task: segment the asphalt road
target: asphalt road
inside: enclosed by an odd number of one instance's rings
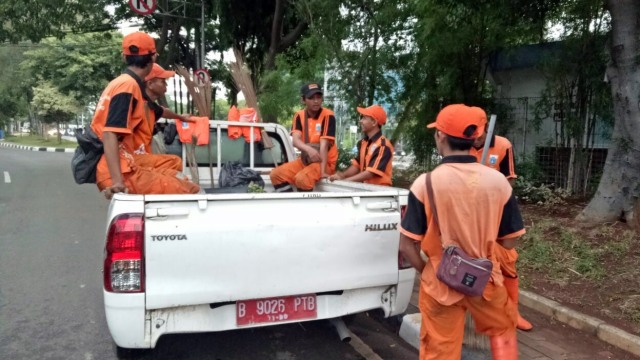
[[[75,185],[70,170],[71,153],[37,152],[0,148],[0,359],[115,359],[113,347],[104,317],[101,268],[107,202],[93,185]],[[142,359],[274,359],[278,360],[351,359],[417,359],[417,352],[393,333],[394,327],[362,314],[356,317],[350,329],[366,343],[359,347],[356,340],[349,344],[340,342],[334,330],[324,321],[219,333],[173,335],[161,338],[154,352],[143,354]]]

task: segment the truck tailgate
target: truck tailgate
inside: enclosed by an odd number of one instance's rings
[[[397,254],[399,237],[397,227],[400,218],[397,201],[394,197],[344,195],[343,197],[277,198],[272,197],[217,200],[148,202],[145,207],[145,251],[146,301],[148,310],[179,306],[322,292],[396,284],[398,280]]]

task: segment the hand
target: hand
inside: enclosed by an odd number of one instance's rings
[[[179,115],[179,119],[184,122],[195,122],[195,121],[191,119],[191,114],[181,114],[183,115]]]
[[[128,189],[124,184],[120,182],[121,183],[116,183],[109,187],[107,187],[102,191],[105,196],[106,199],[110,200],[116,192],[117,193],[128,193]]]
[[[305,151],[310,161],[314,163],[317,162],[321,162],[322,160],[319,151],[312,147],[308,147]]]

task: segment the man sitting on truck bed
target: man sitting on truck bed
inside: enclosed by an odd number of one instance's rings
[[[133,154],[136,148],[134,135],[148,121],[144,112],[145,87],[142,81],[150,72],[157,56],[154,39],[146,33],[136,32],[123,37],[123,53],[127,68],[123,74],[111,81],[100,97],[91,125],[92,129],[103,142],[104,153],[99,161],[96,172],[96,184],[109,200],[115,193],[126,192],[134,194],[174,194],[197,193],[200,187],[180,177],[179,173],[172,169],[157,169],[153,167],[143,167],[135,161]]]
[[[302,152],[301,156],[295,160],[279,166],[272,170],[270,176],[272,184],[277,192],[293,191],[292,185],[300,191],[312,191],[316,183],[319,179],[328,177],[335,172],[338,155],[338,150],[335,143],[336,120],[333,111],[322,107],[323,91],[319,84],[312,83],[304,85],[301,89],[302,101],[306,107],[294,114],[292,134],[293,145]]]
[[[372,184],[391,186],[392,172],[392,162],[394,150],[393,146],[389,140],[382,134],[381,127],[386,123],[387,117],[385,110],[379,105],[373,105],[366,108],[357,107],[357,111],[361,114],[360,124],[365,137],[358,142],[357,147],[358,151],[354,159],[352,159],[350,167],[343,172],[338,172],[328,178],[332,181],[339,180],[362,182]]]
[[[166,80],[175,76],[175,72],[166,70],[156,63],[153,63],[151,72],[145,78],[145,90],[148,98],[144,103],[144,109],[146,120],[138,127],[138,131],[133,133],[135,144],[134,157],[137,164],[143,167],[153,167],[157,169],[173,169],[180,172],[184,169],[182,161],[179,156],[168,154],[152,154],[152,142],[155,124],[159,118],[176,119],[183,121],[193,122],[189,114],[178,115],[167,108],[160,106],[155,101],[166,94],[167,88]]]

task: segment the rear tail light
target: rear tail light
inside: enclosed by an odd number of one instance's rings
[[[110,225],[107,236],[105,250],[104,271],[104,287],[106,291],[113,292],[124,292],[129,293],[144,292],[144,223],[142,214],[123,214],[114,218]]]
[[[398,252],[398,269],[405,269],[410,268],[413,266],[403,257],[402,253]],[[401,220],[404,216],[406,211],[407,206],[403,204],[400,208]]]

